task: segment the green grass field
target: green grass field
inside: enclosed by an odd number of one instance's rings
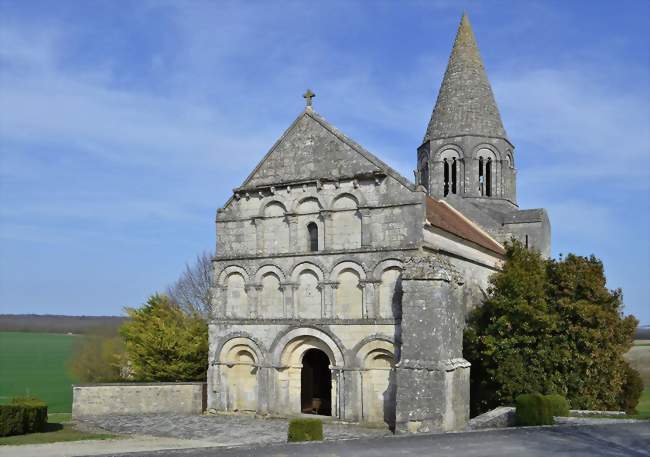
[[[7,403],[11,397],[18,395],[34,395],[45,401],[48,405],[48,412],[71,412],[72,392],[71,385],[76,381],[68,374],[66,365],[71,353],[73,343],[78,336],[59,334],[16,332],[0,332],[0,403]]]

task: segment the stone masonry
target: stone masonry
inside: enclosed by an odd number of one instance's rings
[[[307,106],[217,213],[213,287],[213,311],[209,326],[208,409],[282,416],[320,414],[344,421],[381,424],[401,433],[464,429],[469,417],[469,364],[462,356],[462,336],[466,313],[483,300],[490,275],[500,268],[505,252],[502,243],[514,237],[547,254],[550,247],[550,227],[545,210],[520,210],[516,207],[514,148],[506,137],[467,17],[463,17],[434,112],[418,155],[415,184],[338,130],[312,109],[312,92],[306,92]]]

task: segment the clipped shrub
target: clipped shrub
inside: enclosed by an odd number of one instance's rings
[[[24,419],[25,411],[24,407],[16,405],[0,405],[0,436],[20,435],[25,433],[25,421]]]
[[[15,397],[10,401],[13,406],[21,407],[23,410],[23,433],[27,433],[40,432],[45,430],[47,425],[47,404],[41,400],[35,397],[23,396],[25,397]]]
[[[322,421],[318,419],[294,419],[289,421],[288,436],[288,442],[315,441],[323,441],[323,428]]]
[[[526,394],[519,395],[516,399],[516,412],[517,424],[521,426],[546,425],[553,425],[554,421],[549,399],[545,396],[538,393]]]
[[[625,366],[625,378],[618,401],[620,408],[626,412],[626,414],[632,415],[637,414],[636,406],[637,406],[642,393],[644,389],[644,383],[638,371],[626,363]]]
[[[546,399],[549,403],[550,408],[552,416],[567,417],[570,415],[570,409],[569,404],[567,400],[564,396],[557,394],[552,394],[550,395],[545,395]]]

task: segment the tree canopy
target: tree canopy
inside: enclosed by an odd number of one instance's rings
[[[141,308],[125,308],[130,318],[121,328],[120,333],[124,340],[134,379],[140,381],[196,381],[205,380],[208,364],[208,331],[207,324],[199,312],[184,309],[164,295],[154,294]]]
[[[474,415],[500,405],[513,403],[517,395],[534,392],[563,394],[574,409],[593,409],[608,410],[634,407],[640,394],[632,385],[637,383],[638,373],[630,368],[622,356],[631,346],[638,321],[632,316],[623,316],[622,291],[607,289],[603,265],[597,258],[572,255],[560,260],[544,259],[539,252],[529,251],[516,241],[507,246],[506,261],[502,271],[492,276],[485,304],[470,313],[464,339],[464,355],[471,363],[471,407]],[[628,398],[636,395],[636,400]]]

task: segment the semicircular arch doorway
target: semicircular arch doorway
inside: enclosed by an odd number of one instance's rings
[[[330,367],[331,362],[325,352],[319,349],[312,348],[303,353],[301,373],[301,413],[331,416],[331,399],[332,379]]]

